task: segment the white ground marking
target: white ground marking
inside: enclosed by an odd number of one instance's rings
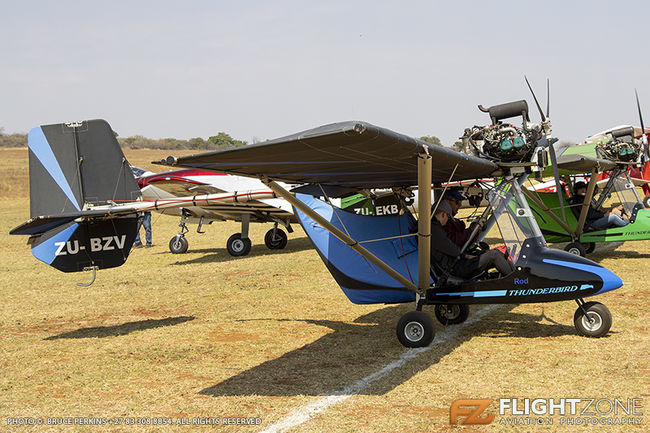
[[[398,359],[341,390],[332,393],[295,410],[275,424],[265,429],[260,433],[279,433],[300,425],[306,422],[316,414],[324,411],[333,405],[340,403],[361,392],[377,380],[384,377],[393,370],[404,365],[409,360],[455,337],[466,327],[478,321],[497,307],[496,305],[489,305],[477,311],[462,324],[450,326],[441,331],[436,333],[434,340],[429,346],[421,348],[406,349]]]

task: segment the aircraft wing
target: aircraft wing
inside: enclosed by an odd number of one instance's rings
[[[558,158],[557,162],[560,172],[572,174],[573,173],[590,173],[597,167],[600,171],[616,169],[617,164],[612,161],[590,156],[578,154],[564,154]]]
[[[224,192],[224,190],[215,187],[211,185],[200,184],[195,182],[191,182],[180,179],[173,179],[169,180],[162,180],[154,182],[150,182],[150,184],[176,197],[182,197],[192,195],[197,195],[214,194]]]
[[[181,157],[170,157],[157,163],[255,177],[263,175],[283,182],[305,184],[320,184],[333,189],[347,189],[384,188],[417,185],[417,155],[426,149],[433,157],[432,182],[490,177],[499,170],[495,163],[431,144],[365,122],[351,121],[323,126],[259,144],[221,151]]]

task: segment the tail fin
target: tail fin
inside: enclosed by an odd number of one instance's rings
[[[137,215],[114,217],[91,210],[92,206],[110,202],[133,201],[140,197],[140,190],[128,164],[109,124],[103,120],[91,120],[81,122],[46,125],[33,128],[28,135],[30,178],[30,220],[11,231],[11,234],[29,234],[33,255],[40,260],[64,272],[80,271],[89,266],[96,266],[101,269],[119,266],[125,262],[135,238],[137,229]]]
[[[109,124],[103,120],[91,120],[80,122],[39,126],[30,131],[28,137],[30,176],[30,209],[32,218],[39,216],[51,216],[82,211],[87,204],[96,204],[108,201],[129,201],[137,199],[140,195],[140,190]]]

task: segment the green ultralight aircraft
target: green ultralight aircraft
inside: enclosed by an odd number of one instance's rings
[[[629,174],[629,169],[639,164],[638,156],[643,147],[637,138],[634,128],[628,127],[612,131],[608,134],[611,138],[567,148],[558,158],[557,165],[560,175],[568,187],[572,191],[572,175],[581,174],[589,178],[585,198],[580,203],[572,205],[565,189],[561,188],[561,200],[558,192],[536,192],[534,187],[524,190],[533,213],[547,241],[552,243],[570,242],[564,249],[572,253],[583,256],[593,251],[597,242],[604,242],[646,240],[650,239],[650,210],[646,209],[633,181]],[[589,207],[607,209],[613,205],[621,205],[622,215],[630,222],[622,227],[610,227],[600,230],[590,226],[587,218]],[[636,155],[625,151],[633,146],[636,150]],[[617,160],[611,160],[615,153],[622,153]],[[601,193],[596,193],[599,186]],[[624,146],[620,144],[632,143]]]

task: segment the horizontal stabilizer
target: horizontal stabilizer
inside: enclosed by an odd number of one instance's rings
[[[15,235],[34,235],[43,233],[70,222],[76,219],[78,215],[63,215],[59,216],[50,217],[42,216],[33,218],[11,230],[8,234]]]

